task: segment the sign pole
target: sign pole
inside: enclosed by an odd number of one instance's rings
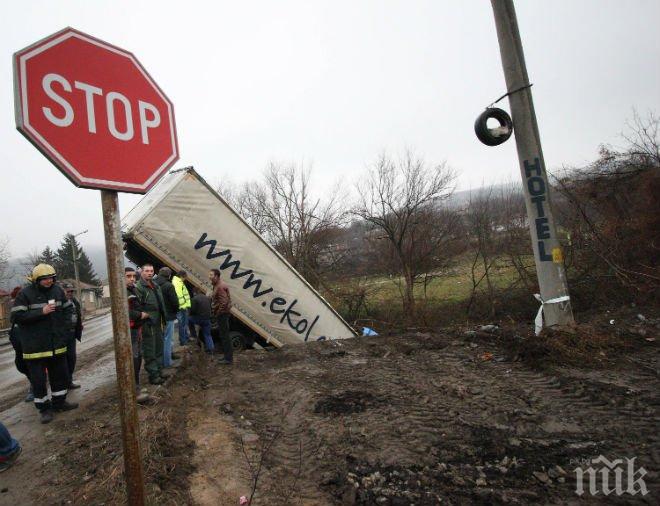
[[[144,480],[139,439],[139,432],[130,331],[127,296],[124,279],[123,245],[120,232],[120,218],[117,191],[101,190],[102,210],[104,226],[110,295],[112,306],[112,317],[116,370],[118,386],[119,402],[128,504],[132,506],[142,506],[145,502]]]
[[[495,21],[506,85],[508,91],[518,90],[509,94],[509,99],[521,172],[523,181],[523,188],[532,239],[544,319],[544,327],[558,326],[562,327],[571,326],[574,322],[563,261],[563,254],[558,240],[551,207],[550,192],[531,92],[513,0],[491,0]]]
[[[73,265],[74,267],[74,273],[76,284],[76,292],[78,300],[81,306],[81,313],[83,310],[84,305],[81,296],[81,291],[79,273],[77,261],[77,252],[75,246],[75,236],[72,234],[71,248]]]

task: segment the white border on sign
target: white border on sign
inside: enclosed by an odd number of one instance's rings
[[[22,126],[27,130],[82,183],[109,185],[120,188],[130,188],[136,190],[144,190],[149,187],[155,178],[159,177],[178,156],[172,105],[168,98],[164,96],[159,88],[132,54],[126,52],[74,31],[68,31],[64,34],[20,56],[19,61],[20,68],[19,79],[21,94],[22,112]],[[26,62],[31,58],[72,37],[75,37],[109,51],[129,59],[138,69],[145,79],[149,82],[160,97],[167,105],[170,124],[170,139],[173,153],[152,175],[144,184],[137,184],[83,177],[54,147],[43,138],[29,122],[27,87],[27,75]]]

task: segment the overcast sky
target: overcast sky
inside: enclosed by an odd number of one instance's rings
[[[77,189],[15,130],[13,105],[12,53],[68,25],[133,52],[174,103],[181,157],[176,167],[193,165],[212,185],[227,177],[236,182],[257,178],[269,160],[312,163],[316,186],[322,188],[339,178],[348,185],[384,149],[396,154],[409,146],[431,163],[445,160],[459,172],[459,190],[520,178],[514,140],[493,149],[478,143],[472,128],[476,116],[505,90],[491,6],[487,0],[327,1],[268,1],[258,2],[36,1],[3,3],[0,36],[3,64],[0,76],[0,152],[3,158],[0,191],[0,238],[7,237],[14,257],[49,245],[56,248],[64,233],[90,229],[80,240],[85,248],[104,244],[99,191]],[[660,112],[660,3],[656,0],[517,0],[516,6],[547,167],[584,164],[595,158],[600,143],[621,144],[619,135],[633,110]],[[138,200],[137,196],[125,195],[119,199],[123,214]]]

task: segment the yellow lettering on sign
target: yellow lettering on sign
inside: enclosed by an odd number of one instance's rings
[[[552,249],[552,257],[553,263],[562,263],[563,261],[563,253],[561,247],[557,247]]]

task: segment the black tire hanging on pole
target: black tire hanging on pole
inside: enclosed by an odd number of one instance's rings
[[[491,146],[496,146],[501,144],[508,140],[513,132],[513,123],[508,113],[502,109],[496,108],[488,108],[481,113],[475,122],[475,132],[479,140],[486,145]],[[490,130],[487,126],[487,120],[493,118],[499,122],[499,127]]]

